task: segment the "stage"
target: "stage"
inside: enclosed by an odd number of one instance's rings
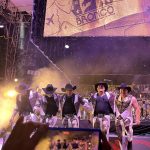
[[[137,126],[135,126],[133,127],[134,131],[133,145],[133,149],[131,150],[149,150],[150,148],[150,120],[143,120],[142,122],[141,120],[141,125]],[[114,121],[111,122],[110,137],[110,142],[114,150],[119,150],[119,144],[115,131]],[[80,128],[91,128],[92,126],[91,122],[87,120],[80,120]],[[1,150],[2,144],[3,144],[3,140],[4,139],[0,138],[0,150]],[[60,127],[62,127],[61,122],[61,120],[59,120],[57,125]]]
[[[133,149],[131,150],[149,150],[150,148],[150,135],[148,136],[149,135],[145,136],[134,136],[133,143]],[[111,134],[110,137],[110,142],[114,150],[119,150],[119,146],[117,138],[117,136],[113,134]],[[1,150],[2,145],[3,141],[0,137],[0,150]]]
[[[134,136],[133,141],[133,145],[132,150],[149,150],[150,148],[150,135],[147,135],[143,136]],[[117,136],[113,134],[111,134],[110,137],[110,142],[114,150],[119,150],[119,144],[117,138]]]

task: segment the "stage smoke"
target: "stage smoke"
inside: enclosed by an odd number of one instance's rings
[[[1,87],[0,94],[0,107],[1,105],[0,114],[0,129],[5,128],[7,128],[9,126],[9,122],[11,117],[13,113],[13,111],[16,105],[16,94],[14,90],[14,87],[16,86],[8,85],[6,86]]]
[[[61,73],[50,68],[43,68],[41,69],[40,69],[37,71],[38,73],[33,79],[32,85],[30,85],[34,88],[38,87],[39,88],[43,88],[47,86],[47,84],[53,84],[53,86],[57,88],[57,92],[61,92],[61,90],[60,90],[66,83],[67,82],[63,75]]]

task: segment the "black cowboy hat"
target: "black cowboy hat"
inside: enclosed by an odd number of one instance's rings
[[[15,86],[15,90],[19,93],[23,93],[28,90],[29,90],[29,86],[25,83],[21,82],[16,88]]]
[[[123,89],[127,89],[129,93],[130,91],[131,93],[131,87],[129,86],[125,83],[121,83],[119,87],[117,87],[118,90]]]
[[[56,90],[58,88],[53,87],[53,85],[52,84],[48,84],[45,88],[42,88],[45,93],[48,94],[53,94]]]
[[[105,87],[105,91],[109,90],[108,89],[108,84],[105,82],[99,81],[101,82],[96,83],[95,86],[95,91],[97,91],[97,87],[100,85],[103,85]]]
[[[72,84],[69,83],[65,85],[65,88],[61,88],[62,92],[65,92],[67,90],[74,90],[78,87],[72,85]]]

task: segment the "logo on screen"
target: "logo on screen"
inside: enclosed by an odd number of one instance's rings
[[[76,17],[76,22],[78,26],[81,26],[86,24],[89,23],[96,21],[103,18],[114,14],[114,8],[112,4],[113,2],[113,0],[82,0],[84,1],[80,0],[73,0],[73,9],[72,11]]]

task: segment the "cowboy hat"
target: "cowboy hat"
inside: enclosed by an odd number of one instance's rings
[[[108,84],[105,82],[99,81],[101,82],[96,83],[95,86],[95,91],[97,91],[97,87],[100,85],[104,86],[105,87],[105,91],[109,90],[108,89]]]
[[[52,84],[48,84],[45,88],[42,88],[45,93],[48,94],[53,94],[56,90],[58,88],[53,87],[53,85]]]
[[[61,88],[62,92],[65,92],[67,90],[74,90],[78,87],[71,85],[73,84],[67,83],[69,84],[66,84],[65,88]]]
[[[15,90],[19,93],[23,93],[28,90],[29,90],[29,86],[26,84],[22,82],[23,83],[20,83],[16,88],[15,86]]]
[[[131,87],[129,85],[128,87],[126,83],[121,83],[119,87],[117,87],[118,90],[123,89],[127,89],[129,93],[130,91],[131,93]]]

